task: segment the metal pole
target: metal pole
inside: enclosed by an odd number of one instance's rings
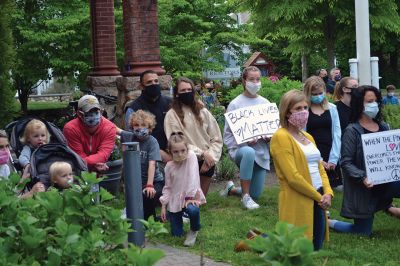
[[[126,212],[128,220],[131,221],[131,229],[135,231],[128,233],[128,242],[140,247],[144,246],[144,240],[145,240],[143,224],[138,220],[143,218],[143,206],[142,191],[141,170],[140,157],[139,142],[127,142],[121,144],[127,146],[123,154],[123,159],[125,182],[125,192]]]
[[[370,52],[370,43],[369,20],[369,4],[368,0],[355,0],[356,29],[356,39],[357,55],[358,63],[359,85],[371,85],[371,75]]]

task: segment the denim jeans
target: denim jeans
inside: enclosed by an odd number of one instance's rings
[[[240,180],[251,180],[249,193],[252,198],[255,199],[259,198],[263,191],[264,187],[265,180],[266,174],[266,170],[259,166],[255,161],[255,150],[248,146],[244,146],[239,148],[237,152],[235,157],[235,161],[238,166],[240,170]]]
[[[318,204],[318,202],[314,201],[313,232],[313,240],[314,250],[318,250],[322,248],[325,235],[326,227],[325,212]],[[321,189],[317,191],[322,194],[323,190]]]
[[[200,208],[192,204],[190,204],[186,208],[182,209],[182,211],[174,213],[170,212],[168,212],[168,214],[171,226],[171,232],[173,236],[180,236],[184,235],[183,226],[182,214],[184,210],[188,215],[190,220],[190,230],[195,231],[199,231],[200,229]]]

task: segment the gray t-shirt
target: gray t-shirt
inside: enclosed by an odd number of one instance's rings
[[[156,161],[155,171],[154,178],[154,182],[163,181],[163,177],[160,172],[158,166],[157,162],[161,160],[160,150],[159,145],[157,141],[154,137],[150,135],[146,140],[141,141],[134,136],[132,132],[126,131],[121,131],[121,143],[128,142],[139,142],[140,153],[141,161],[141,171],[142,183],[144,186],[147,182],[148,177],[148,173],[149,161]]]

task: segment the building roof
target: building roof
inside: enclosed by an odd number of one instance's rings
[[[253,65],[257,66],[258,65],[266,65],[268,64],[268,60],[266,56],[261,52],[254,52],[249,59],[245,62],[244,67],[247,67]]]

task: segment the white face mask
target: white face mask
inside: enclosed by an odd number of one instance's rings
[[[389,92],[388,95],[389,96],[391,97],[395,95],[395,93],[393,92]]]
[[[260,90],[261,86],[261,82],[256,83],[252,82],[246,81],[246,88],[248,92],[252,95],[256,95],[259,90]]]

